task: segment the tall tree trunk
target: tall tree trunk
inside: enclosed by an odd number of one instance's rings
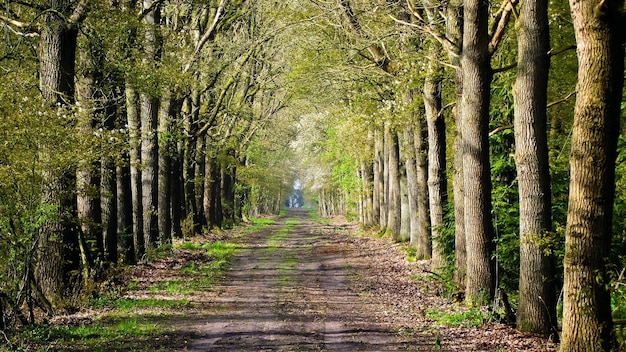
[[[185,133],[188,137],[185,140],[183,148],[183,155],[182,166],[184,186],[183,185],[185,217],[192,217],[194,224],[200,224],[201,213],[199,213],[196,204],[195,180],[196,158],[196,151],[197,137],[195,137],[198,128],[199,104],[200,96],[194,92],[191,98],[187,99],[183,104],[183,115],[185,119],[184,124]],[[197,233],[199,229],[195,228]]]
[[[411,217],[414,215],[410,213],[409,204],[409,197],[408,182],[406,173],[403,167],[399,167],[400,175],[400,189],[401,205],[400,212],[401,216],[400,233],[399,237],[400,241],[405,242],[410,241],[411,229]]]
[[[182,226],[184,210],[184,183],[185,181],[183,177],[184,174],[183,167],[184,147],[185,141],[179,141],[174,147],[175,149],[171,159],[171,168],[172,170],[170,179],[171,203],[171,222],[172,224],[171,233],[173,237],[182,237]],[[182,109],[183,101],[180,99],[176,99],[175,111],[180,112]],[[179,129],[176,133],[182,133]]]
[[[461,57],[463,38],[463,0],[450,0],[446,10],[446,36],[452,44],[447,50],[450,63],[454,68],[454,78],[456,102],[453,112],[455,124],[455,128],[453,144],[453,185],[455,229],[455,282],[464,289],[467,267],[466,239],[465,230],[464,195],[462,129],[462,110],[461,110],[463,87],[463,72],[461,66]]]
[[[133,226],[133,214],[131,180],[130,167],[128,160],[120,161],[116,164],[116,196],[117,231],[118,237],[122,250],[120,253],[125,264],[134,264],[136,260],[135,245],[134,237],[132,232]]]
[[[236,167],[233,165],[227,165],[223,162],[220,168],[221,188],[222,207],[223,215],[223,219],[226,223],[227,226],[231,226],[235,223],[234,212],[235,180]]]
[[[154,98],[142,93],[140,97],[141,103],[141,159],[142,209],[144,242],[147,252],[151,249],[156,248],[159,239],[157,210],[158,208],[158,147],[157,132],[158,110],[159,104],[158,99]]]
[[[196,198],[194,199],[195,205],[199,215],[206,214],[209,210],[205,209],[203,200],[206,192],[204,180],[212,176],[206,173],[207,164],[207,160],[211,155],[211,150],[208,149],[211,141],[209,134],[205,136],[197,139],[195,157],[195,165],[196,163],[194,178],[194,186],[195,188],[194,193]],[[203,226],[209,226],[209,220],[201,216],[198,219],[196,232],[200,233]]]
[[[419,247],[420,245],[418,233],[419,222],[418,215],[418,188],[417,174],[415,145],[414,126],[406,126],[403,131],[403,148],[402,148],[404,156],[408,187],[408,204],[410,215],[410,245],[415,248],[416,248],[418,253],[423,254]],[[423,257],[418,256],[418,259],[428,259]]]
[[[117,212],[116,173],[115,162],[112,157],[106,156],[102,159],[101,168],[101,175],[100,204],[102,223],[102,234],[104,254],[103,258],[106,263],[113,264],[117,263],[118,259],[118,251]]]
[[[382,224],[381,229],[388,232],[390,217],[389,215],[391,206],[390,201],[390,191],[389,164],[390,147],[391,143],[389,139],[389,126],[386,122],[382,132],[381,130],[382,146],[382,158],[381,158],[383,169],[383,178],[382,191],[381,218]]]
[[[102,170],[104,158],[95,150],[90,150],[78,164],[76,175],[77,191],[77,212],[82,234],[88,243],[95,243],[95,248],[86,248],[85,256],[82,260],[84,264],[83,272],[84,278],[88,278],[91,264],[87,257],[91,257],[100,263],[105,262],[105,240],[104,233],[106,229],[102,220],[101,187],[101,180]],[[103,80],[102,68],[104,56],[100,49],[102,44],[97,35],[88,35],[87,41],[81,49],[79,55],[79,75],[77,85],[77,99],[80,104],[78,112],[78,128],[80,137],[85,140],[92,140],[98,126],[104,126],[108,131],[112,128],[111,123],[113,118],[107,119],[104,100],[106,95],[101,92],[107,87],[99,86]],[[110,179],[104,180],[110,182]]]
[[[560,351],[611,351],[614,342],[609,283],[608,263],[612,237],[612,221],[615,185],[615,162],[620,123],[620,111],[624,74],[623,17],[619,15],[623,8],[624,0],[606,0],[588,1],[570,0],[577,45],[577,52],[579,67],[570,163],[570,182],[564,265],[564,297],[562,339]]]
[[[132,227],[134,255],[133,262],[141,260],[146,255],[143,231],[143,218],[141,170],[141,126],[138,101],[138,94],[130,84],[127,84],[125,93],[126,97],[126,107],[129,138],[130,187],[131,191]]]
[[[398,135],[391,127],[387,127],[385,139],[389,146],[388,149],[388,188],[388,196],[389,200],[387,228],[393,240],[400,241],[401,213],[401,196],[399,166],[399,146]]]
[[[141,166],[143,229],[144,240],[146,252],[157,247],[159,238],[158,217],[158,144],[157,127],[158,129],[159,99],[155,96],[156,82],[153,76],[150,86],[140,93],[141,139]],[[160,4],[154,4],[154,0],[143,0],[143,9],[150,9],[144,17],[145,25],[144,50],[145,50],[144,65],[153,68],[160,55],[160,40],[159,36]]]
[[[556,332],[556,294],[553,258],[547,254],[545,243],[549,243],[552,231],[551,216],[551,194],[547,137],[547,91],[549,64],[548,52],[549,48],[548,2],[545,0],[522,2],[517,26],[518,48],[518,70],[513,92],[515,107],[515,118],[514,122],[516,163],[519,189],[520,223],[520,258],[519,303],[517,314],[517,328],[522,331],[548,335]]]
[[[441,66],[431,61],[429,65],[429,73],[424,83],[423,93],[426,115],[428,135],[428,174],[427,178],[432,242],[432,271],[438,272],[446,266],[446,260],[442,240],[442,230],[445,208],[447,204],[446,154],[445,121],[442,111],[441,80]],[[435,44],[431,43],[431,53],[435,54]]]
[[[492,258],[493,250],[493,228],[491,216],[491,187],[488,137],[489,117],[490,85],[492,74],[490,63],[488,24],[489,2],[485,0],[464,0],[463,52],[461,65],[463,72],[462,128],[464,184],[464,205],[467,259],[466,298],[467,304],[486,304],[492,299],[495,289],[494,263]]]
[[[57,165],[50,165],[42,174],[43,181],[42,204],[53,206],[54,211],[40,227],[35,275],[42,292],[55,306],[59,306],[64,297],[68,282],[66,274],[78,267],[78,260],[75,255],[78,242],[78,237],[74,227],[74,216],[76,216],[75,179],[75,171],[71,171]],[[76,11],[72,14],[72,3],[67,0],[62,1],[50,1],[45,4],[50,10],[43,13],[43,22],[40,35],[40,89],[44,100],[51,106],[61,106],[72,104],[74,100],[74,86],[75,60],[78,30],[74,24],[67,23],[65,17],[81,21],[84,14],[75,19]],[[49,162],[53,159],[50,151],[55,146],[44,146],[41,158],[43,162]],[[84,5],[81,1],[75,10]]]
[[[115,158],[110,154],[104,154],[102,158],[100,166],[100,203],[104,257],[105,262],[111,264],[116,264],[119,258],[118,249],[117,214],[117,182]],[[115,128],[115,124],[117,117],[114,101],[107,99],[107,106],[113,106],[110,108],[105,108],[103,112],[105,115],[103,125],[107,131],[112,132]],[[112,91],[107,92],[112,96]]]
[[[374,164],[373,168],[374,172],[373,179],[374,177],[373,205],[374,222],[383,230],[386,226],[385,210],[384,201],[384,163],[383,158],[384,154],[383,139],[382,132],[378,128],[374,130]]]
[[[372,175],[371,164],[369,165],[365,160],[361,160],[360,165],[360,172],[362,184],[362,199],[363,225],[368,228],[372,226],[374,217],[373,215],[372,196],[373,198],[372,183]]]
[[[172,171],[171,162],[175,147],[171,128],[172,120],[171,116],[172,112],[172,98],[165,95],[162,99],[159,113],[158,130],[158,144],[159,142],[158,164],[158,229],[160,236],[160,242],[163,244],[172,244],[172,239],[171,199],[171,175]]]
[[[427,183],[428,173],[428,168],[426,148],[425,137],[423,125],[423,121],[417,117],[414,134],[416,170],[417,192],[417,219],[418,257],[427,258],[431,258],[432,254],[429,211],[428,204],[428,187]]]

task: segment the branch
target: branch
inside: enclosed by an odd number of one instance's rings
[[[69,17],[67,22],[73,25],[79,24],[83,21],[84,21],[87,15],[87,14],[90,10],[89,5],[88,7],[89,0],[81,0],[76,6],[76,7],[73,12]]]
[[[430,21],[426,21],[416,8],[412,5],[410,0],[407,0],[406,3],[410,13],[422,24],[419,25],[400,20],[391,16],[390,17],[397,23],[413,27],[423,31],[431,36],[440,43],[446,52],[451,53],[455,52],[454,48],[456,47],[455,43],[451,41],[451,40],[434,29]],[[432,18],[432,15],[429,15],[429,18]]]
[[[515,13],[515,7],[519,0],[505,0],[507,1],[504,5],[500,19],[494,32],[491,41],[489,45],[489,53],[493,54],[497,48],[503,37],[509,20],[512,13]]]
[[[397,23],[400,24],[415,28],[428,34],[435,38],[439,42],[446,48],[452,44],[448,39],[440,35],[434,30],[429,26],[424,24],[422,25],[416,24],[401,20],[397,18],[392,15],[389,15],[390,18]]]
[[[208,41],[214,37],[215,31],[219,22],[222,18],[227,0],[221,0],[217,10],[213,21],[211,25],[203,35],[197,44],[191,59],[184,68],[184,72],[188,72],[191,67],[196,61],[202,49]]]
[[[364,39],[368,42],[371,42],[369,35],[363,30],[354,13],[348,0],[340,0],[339,5],[343,11],[342,12],[346,18],[351,31],[356,36],[360,39]],[[389,65],[391,60],[384,54],[384,50],[376,44],[371,43],[367,49],[372,56],[376,64],[385,72],[389,72]]]
[[[210,115],[208,121],[195,135],[199,137],[205,134],[207,130],[211,127],[220,110],[222,104],[229,89],[235,82],[236,77],[238,76],[246,62],[248,61],[255,51],[256,49],[262,42],[260,42],[253,46],[252,46],[244,56],[238,66],[233,73],[223,88],[220,94]]]
[[[572,45],[556,50],[552,50],[548,51],[547,55],[550,57],[555,56],[564,52],[570,50],[576,49],[576,45]],[[517,67],[517,62],[498,68],[492,70],[493,73],[499,73],[504,72]]]
[[[498,68],[492,70],[493,73],[499,73],[507,71],[517,67],[518,63],[516,62],[511,64]]]
[[[552,49],[548,51],[548,56],[550,57],[558,55],[566,51],[572,50],[576,49],[576,45],[572,45],[568,46],[555,50]]]
[[[491,137],[501,132],[508,130],[513,129],[514,126],[512,125],[505,125],[507,126],[502,126],[498,127],[489,133],[489,137]]]
[[[573,91],[563,98],[553,102],[549,103],[546,108],[549,108],[553,106],[557,105],[566,101],[570,98],[576,94],[576,91]]]
[[[454,107],[456,105],[456,101],[452,102],[446,105],[441,108],[441,111],[445,111],[447,109]]]
[[[27,28],[31,27],[31,24],[29,23],[18,21],[7,17],[2,15],[0,15],[0,19],[8,24],[18,28]]]

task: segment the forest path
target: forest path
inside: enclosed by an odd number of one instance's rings
[[[465,351],[556,351],[558,347],[540,338],[520,334],[508,326],[491,322],[482,323],[482,315],[471,317],[463,305],[442,297],[442,284],[427,269],[428,262],[409,263],[401,246],[388,239],[365,235],[356,224],[341,219],[314,219],[307,210],[294,210],[274,219],[257,219],[254,226],[240,227],[232,231],[209,233],[175,244],[173,250],[153,260],[123,269],[115,283],[102,283],[102,304],[72,315],[59,317],[45,339],[16,342],[31,343],[35,350],[72,351],[193,351]],[[442,315],[456,320],[454,328],[442,323]],[[228,256],[218,255],[219,251],[229,252]]]
[[[400,334],[401,326],[394,326],[376,316],[379,307],[366,297],[350,288],[350,281],[360,277],[358,267],[366,254],[350,249],[344,225],[323,225],[312,222],[307,211],[293,209],[268,229],[246,237],[246,248],[240,252],[217,290],[220,295],[205,303],[213,307],[203,322],[198,321],[194,327],[197,336],[190,342],[189,351],[338,351],[431,350],[438,338],[429,332],[405,334]]]

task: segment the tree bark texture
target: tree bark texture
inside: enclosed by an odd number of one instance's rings
[[[185,133],[188,137],[184,140],[182,166],[184,186],[183,185],[185,217],[191,217],[196,225],[195,231],[199,232],[200,228],[198,228],[202,215],[197,207],[196,198],[195,176],[196,170],[196,153],[197,137],[195,137],[198,128],[199,104],[200,96],[194,91],[192,98],[188,98],[183,104],[183,115],[185,119],[184,125]]]
[[[444,212],[447,202],[446,154],[445,121],[442,111],[441,80],[438,74],[440,69],[435,67],[436,63],[431,62],[430,75],[425,79],[423,92],[428,134],[428,193],[432,242],[432,270],[437,272],[444,268],[446,264],[445,255],[441,241]]]
[[[373,210],[374,220],[382,230],[386,226],[384,201],[384,181],[383,170],[384,166],[383,157],[383,139],[382,132],[377,128],[374,132],[374,157],[373,176],[374,182],[373,189]]]
[[[141,173],[143,232],[146,251],[156,248],[159,239],[158,224],[158,150],[157,129],[159,100],[149,96],[144,93],[140,95],[141,107]]]
[[[147,251],[157,247],[159,239],[158,214],[158,139],[157,131],[160,102],[152,88],[149,83],[140,93],[141,141],[141,167],[142,207],[144,243]],[[144,37],[144,65],[153,68],[160,55],[161,45],[159,35],[160,9],[158,4],[153,4],[153,0],[143,0],[143,9],[151,9],[144,17],[145,26]]]
[[[570,182],[564,265],[564,300],[562,338],[560,351],[610,351],[614,342],[609,286],[608,264],[612,235],[612,220],[615,185],[615,161],[620,122],[620,111],[624,74],[623,17],[619,15],[623,8],[623,0],[582,1],[571,0],[570,4],[575,32],[579,67],[570,163]]]
[[[389,200],[388,211],[388,217],[387,228],[393,240],[400,241],[401,213],[401,196],[399,166],[399,143],[397,133],[388,127],[385,132],[385,143],[388,144],[388,155],[387,159],[388,167],[388,196]]]
[[[126,97],[126,106],[129,141],[130,184],[131,190],[132,224],[134,255],[133,263],[140,260],[146,255],[143,231],[142,181],[141,170],[141,125],[138,100],[138,95],[134,88],[128,83],[125,90]]]
[[[78,261],[75,255],[78,244],[78,237],[73,219],[76,215],[75,182],[75,171],[65,170],[58,170],[57,165],[49,165],[48,169],[42,172],[43,186],[41,199],[42,204],[52,206],[54,210],[40,227],[40,235],[38,240],[35,276],[43,295],[57,308],[65,298],[66,290],[69,286],[66,274],[78,267]],[[74,103],[74,89],[75,61],[78,29],[73,25],[69,25],[60,14],[67,16],[71,15],[72,7],[71,1],[51,1],[46,3],[50,10],[44,13],[40,36],[39,86],[44,100],[49,105],[59,107]],[[41,158],[43,162],[50,162],[53,155],[48,155],[54,146],[43,146]]]
[[[426,138],[423,119],[419,118],[415,119],[414,136],[413,140],[415,147],[416,174],[417,188],[417,225],[418,251],[417,256],[423,258],[431,258],[432,254],[430,222],[428,203],[429,198],[427,181],[428,175],[428,163],[425,140]]]
[[[463,39],[463,23],[464,17],[463,4],[463,0],[450,0],[446,10],[446,36],[452,44],[447,49],[447,53],[450,63],[454,68],[454,78],[456,102],[453,111],[455,126],[453,145],[453,178],[452,183],[453,187],[455,230],[455,281],[460,287],[465,288],[465,280],[467,268],[466,239],[465,235],[464,192],[463,167],[462,122],[462,110],[461,110],[463,86],[463,72],[461,66],[461,55]]]
[[[513,91],[515,106],[514,130],[515,134],[515,156],[518,180],[520,216],[520,258],[519,303],[517,314],[517,328],[522,331],[548,335],[556,332],[556,294],[553,258],[547,252],[546,243],[550,243],[550,237],[552,232],[551,215],[551,194],[547,134],[547,91],[549,64],[548,53],[549,49],[548,2],[544,0],[522,1],[517,25],[518,31],[518,65],[517,76]]]
[[[410,213],[409,204],[409,199],[408,182],[406,173],[404,168],[400,166],[400,185],[401,207],[400,213],[401,215],[401,220],[400,233],[399,237],[401,242],[406,242],[410,241],[411,223],[411,216],[414,215]],[[400,158],[402,159],[402,152],[401,150]]]
[[[158,183],[158,230],[161,244],[172,244],[171,189],[172,168],[171,163],[172,157],[175,152],[175,147],[172,130],[172,99],[168,96],[164,96],[161,101],[158,120]]]
[[[195,173],[193,176],[195,191],[194,189],[195,198],[194,200],[195,204],[194,208],[197,210],[198,214],[205,214],[212,210],[205,208],[203,200],[206,196],[205,192],[207,191],[204,180],[212,176],[206,173],[207,171],[207,164],[208,160],[211,156],[211,152],[207,147],[211,142],[211,138],[208,133],[204,138],[198,138],[196,143],[195,160]],[[202,216],[198,218],[197,232],[200,232],[204,226],[210,226],[209,219]]]
[[[408,126],[403,129],[402,147],[403,156],[407,178],[408,198],[408,206],[410,214],[410,232],[409,240],[412,247],[416,248],[418,253],[424,252],[419,249],[420,243],[418,233],[419,222],[418,215],[418,187],[417,174],[415,144],[414,139],[415,139],[413,126]],[[418,259],[428,259],[421,257],[418,255]]]
[[[131,187],[130,166],[127,159],[122,161],[118,161],[116,165],[116,199],[117,229],[118,239],[123,249],[119,254],[122,258],[123,262],[127,264],[134,264],[136,259],[134,237],[132,232],[133,224],[133,218],[132,195]]]
[[[78,165],[76,175],[77,197],[77,209],[78,219],[83,236],[90,243],[95,243],[95,248],[87,248],[95,258],[102,262],[105,250],[100,193],[101,160],[89,153],[82,160],[78,160]],[[90,42],[94,39],[90,39],[81,49],[79,55],[79,70],[77,88],[77,100],[80,104],[78,111],[78,132],[81,137],[88,140],[94,138],[94,134],[105,115],[102,106],[103,97],[100,92],[104,87],[97,87],[98,82],[102,82],[101,64],[101,56],[98,49],[98,43]],[[87,276],[90,268],[82,268]],[[89,263],[86,257],[82,262]]]
[[[372,173],[372,165],[364,160],[360,160],[360,172],[362,184],[362,201],[363,223],[364,226],[370,228],[374,223],[373,208],[373,204]]]
[[[464,11],[463,49],[461,64],[463,76],[462,124],[464,191],[464,203],[467,261],[466,300],[469,305],[489,303],[494,294],[495,283],[493,254],[493,228],[491,216],[491,184],[488,136],[489,118],[490,86],[492,75],[490,64],[488,25],[489,2],[485,0],[464,0]]]

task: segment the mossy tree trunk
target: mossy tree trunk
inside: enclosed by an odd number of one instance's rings
[[[564,265],[564,297],[562,339],[560,351],[611,351],[614,345],[608,266],[612,235],[612,221],[615,186],[615,165],[624,74],[624,33],[623,0],[604,0],[590,1],[570,0],[576,38],[579,67],[570,163],[570,182]]]

